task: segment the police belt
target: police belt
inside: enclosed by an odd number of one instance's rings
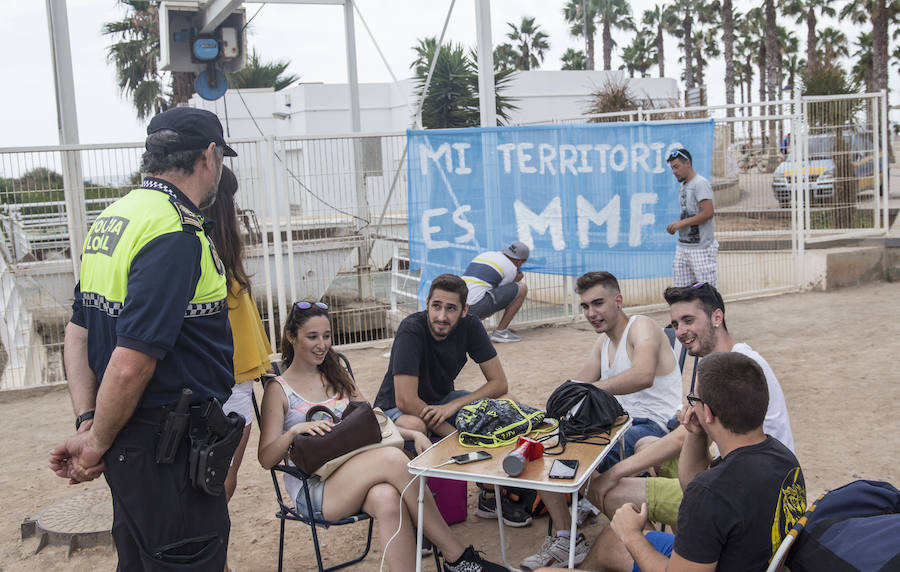
[[[158,432],[156,452],[156,464],[173,464],[185,437],[190,438],[190,450],[188,458],[189,475],[194,488],[212,496],[218,496],[224,492],[224,482],[234,453],[242,437],[245,425],[245,419],[234,411],[226,416],[218,399],[211,398],[202,402],[188,405],[192,392],[185,388],[179,401],[169,406],[136,409],[129,422],[154,426]]]

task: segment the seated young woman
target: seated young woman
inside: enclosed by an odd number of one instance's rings
[[[349,373],[342,367],[332,347],[331,332],[327,306],[319,302],[299,302],[293,305],[283,330],[282,347],[283,364],[287,369],[266,386],[261,409],[261,430],[258,457],[263,467],[269,469],[284,458],[295,436],[300,434],[323,435],[333,426],[330,420],[306,421],[306,412],[315,405],[327,406],[339,416],[351,400],[364,400]],[[410,481],[406,456],[399,448],[383,447],[363,452],[349,459],[325,480],[313,475],[307,480],[312,506],[307,506],[302,481],[285,474],[285,485],[298,510],[305,515],[336,521],[363,510],[375,518],[382,550],[390,570],[397,572],[415,569],[415,518],[417,514],[416,486],[412,486],[401,499],[401,493]],[[464,547],[454,536],[440,514],[431,495],[425,495],[423,532],[441,551],[445,559],[445,570],[488,571],[506,569],[482,558],[472,546]],[[400,428],[403,439],[415,441],[417,452],[431,445],[423,433]],[[399,526],[399,532],[388,545]]]

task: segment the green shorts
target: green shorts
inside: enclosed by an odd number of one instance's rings
[[[676,458],[663,463],[659,472],[660,476],[647,478],[645,491],[649,514],[649,519],[655,522],[665,524],[673,527],[677,525],[678,510],[681,502],[683,493],[677,475],[678,462]]]

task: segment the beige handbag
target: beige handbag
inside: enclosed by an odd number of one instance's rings
[[[328,461],[312,473],[319,477],[323,481],[345,462],[352,457],[362,452],[372,449],[388,446],[396,447],[402,449],[404,445],[404,440],[395,424],[381,409],[376,407],[373,411],[378,421],[381,431],[382,438],[380,442],[363,446]]]

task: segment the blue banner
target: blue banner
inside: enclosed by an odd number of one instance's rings
[[[418,298],[424,302],[432,277],[444,272],[461,274],[473,257],[484,251],[499,250],[516,239],[528,245],[532,254],[521,270],[576,277],[588,271],[607,270],[621,279],[670,276],[677,239],[666,232],[666,226],[680,217],[677,182],[665,161],[669,152],[682,146],[692,153],[694,170],[710,179],[713,143],[713,120],[662,123],[619,123],[408,131],[408,173],[409,241],[411,270],[423,269]]]

